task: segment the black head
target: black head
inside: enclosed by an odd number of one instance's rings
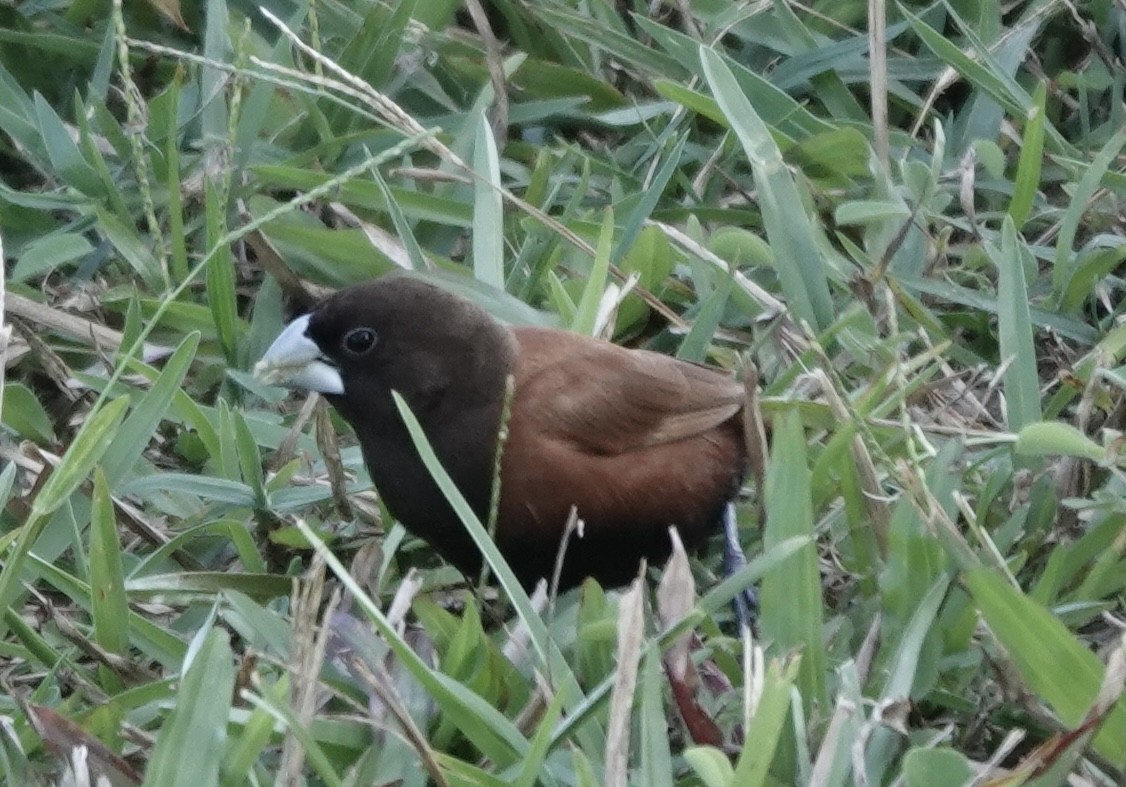
[[[470,407],[503,394],[504,379],[511,366],[513,343],[509,331],[477,305],[426,281],[409,275],[393,275],[349,287],[322,300],[313,310],[291,323],[258,364],[259,372],[267,381],[324,392],[354,425],[368,420],[375,400],[390,400],[390,390],[397,390],[417,412],[439,406],[448,395],[456,393],[457,405]]]

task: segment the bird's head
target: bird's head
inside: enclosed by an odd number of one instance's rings
[[[363,420],[368,407],[389,399],[391,389],[400,392],[414,408],[428,405],[433,398],[453,389],[469,391],[471,398],[485,378],[503,378],[510,362],[513,344],[508,330],[477,305],[426,281],[409,275],[393,275],[349,287],[328,297],[286,327],[255,366],[255,375],[265,383],[320,392],[328,396],[350,421]]]

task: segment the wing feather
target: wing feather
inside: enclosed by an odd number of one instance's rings
[[[743,387],[727,372],[643,350],[630,350],[605,342],[533,328],[518,328],[513,330],[520,346],[516,372],[516,396],[537,403],[536,427],[544,436],[570,444],[581,451],[600,454],[624,454],[651,446],[679,441],[706,433],[734,416],[744,405]]]

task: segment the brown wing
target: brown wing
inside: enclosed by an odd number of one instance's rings
[[[614,455],[698,436],[715,428],[735,415],[744,404],[744,388],[725,372],[642,350],[629,350],[604,342],[573,334],[524,327],[513,329],[519,345],[516,368],[516,396],[526,402],[535,402],[536,415],[527,412],[543,435],[571,445],[584,452]]]

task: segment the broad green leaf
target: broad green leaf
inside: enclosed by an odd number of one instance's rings
[[[726,754],[710,746],[695,746],[685,750],[683,755],[685,760],[706,787],[736,787],[737,783],[734,779],[734,771],[728,759]]]
[[[129,403],[128,397],[121,396],[110,401],[86,420],[52,474],[35,498],[27,527],[39,521],[57,509],[86,479],[112,443]],[[4,573],[6,577],[10,566],[6,566]]]
[[[897,221],[903,221],[910,217],[910,210],[901,202],[869,200],[856,200],[842,203],[837,207],[834,217],[837,222],[843,225],[877,223],[890,220]]]
[[[253,489],[242,482],[221,478],[173,472],[138,477],[126,483],[122,491],[126,493],[143,497],[169,492],[195,495],[205,500],[249,507],[255,504],[256,498]]]
[[[58,232],[37,238],[28,244],[20,255],[11,273],[10,282],[23,282],[51,271],[83,257],[93,251],[93,247],[83,234],[69,232]]]
[[[4,385],[2,406],[0,410],[4,424],[25,439],[30,439],[40,443],[51,444],[55,439],[52,422],[50,417],[32,390],[20,383],[8,381]]]
[[[964,755],[950,748],[914,748],[904,756],[904,773],[907,787],[945,787],[951,785],[972,783],[974,774],[969,763]]]
[[[256,598],[272,598],[283,597],[292,591],[292,578],[285,575],[197,571],[173,574],[153,575],[131,578],[126,581],[126,590],[130,595],[148,598],[190,598],[194,596],[208,596],[225,591],[237,591]]]
[[[417,221],[431,221],[444,225],[465,229],[472,229],[472,207],[462,201],[399,187],[388,186],[388,190],[407,217]],[[272,187],[311,190],[331,180],[331,175],[311,170],[279,165],[256,165],[251,170],[260,180],[263,187]],[[351,180],[340,185],[338,198],[346,205],[384,212],[389,209],[382,191],[377,184],[356,180]]]
[[[85,159],[68,130],[56,112],[40,94],[36,93],[34,98],[37,123],[41,141],[47,153],[56,176],[81,193],[94,197],[103,197],[102,184],[96,172]]]
[[[1043,456],[1058,455],[1082,457],[1096,462],[1104,461],[1107,457],[1107,451],[1073,426],[1062,422],[1038,422],[1028,424],[1019,432],[1015,446],[1016,453],[1020,455]]]

